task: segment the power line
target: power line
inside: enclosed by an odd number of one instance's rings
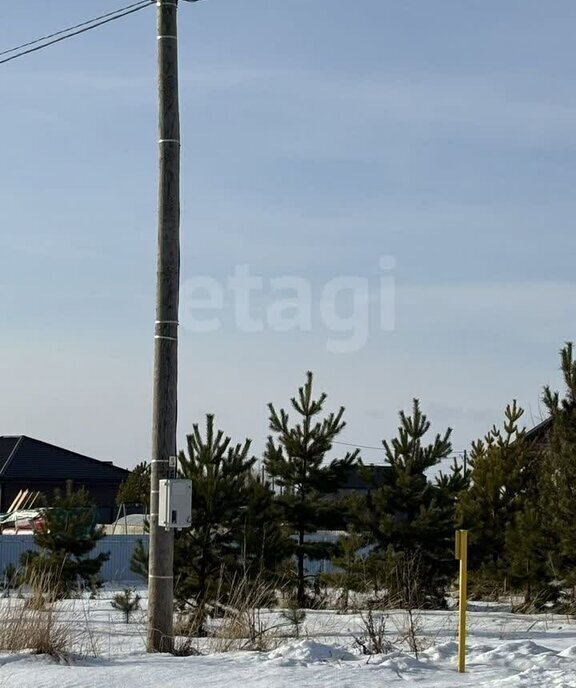
[[[383,446],[378,447],[376,446],[372,446],[353,443],[338,441],[334,441],[333,439],[332,444],[336,444],[340,445],[353,447],[358,448],[369,449],[380,450],[384,450]]]
[[[107,13],[64,29],[41,37],[34,40],[6,50],[0,51],[0,56],[19,50],[60,35],[98,21],[116,14],[120,12],[143,4],[144,0],[140,0],[137,2],[132,4]]]
[[[154,4],[155,0],[140,0],[139,2],[131,4],[113,11],[67,28],[0,52],[0,56],[16,52],[15,54],[0,60],[0,65],[23,56],[40,50],[49,46],[98,27],[136,12]],[[29,48],[26,50],[21,50],[24,48]]]
[[[350,447],[366,449],[383,451],[385,447],[379,446],[367,445],[333,440],[331,444],[336,444]],[[466,450],[453,450],[450,456],[455,455],[460,455],[464,454]]]

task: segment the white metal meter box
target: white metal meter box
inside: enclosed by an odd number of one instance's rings
[[[159,518],[158,525],[167,529],[174,528],[181,529],[191,527],[192,497],[192,481],[185,479],[165,479],[159,481]]]

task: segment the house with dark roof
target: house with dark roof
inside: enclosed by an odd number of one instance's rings
[[[542,445],[546,443],[548,439],[548,437],[553,425],[553,421],[552,417],[548,417],[526,432],[525,439],[537,445]]]
[[[71,481],[75,489],[83,487],[89,492],[98,509],[98,520],[102,523],[111,523],[115,517],[115,498],[121,483],[127,479],[129,471],[113,465],[111,461],[102,461],[26,436],[0,436],[0,513],[6,512],[21,490],[39,492],[48,499],[56,488],[64,489],[67,482]]]
[[[345,483],[338,490],[338,496],[347,496],[353,494],[365,494],[384,485],[390,478],[392,471],[391,467],[387,465],[382,465],[368,464],[350,469]]]

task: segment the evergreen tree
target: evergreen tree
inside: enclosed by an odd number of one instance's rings
[[[561,351],[561,365],[565,386],[565,392],[562,398],[559,392],[553,392],[548,386],[544,388],[543,400],[550,415],[552,423],[542,465],[541,482],[541,508],[548,526],[555,541],[557,555],[553,563],[554,574],[574,589],[576,585],[576,534],[574,528],[576,517],[576,365],[572,343],[567,343]],[[549,539],[549,547],[553,543]]]
[[[115,594],[111,602],[111,606],[115,609],[123,613],[127,624],[129,623],[132,613],[140,609],[140,595],[136,594],[134,590],[130,588],[126,588],[121,592]]]
[[[368,494],[365,505],[364,520],[377,544],[377,548],[372,558],[378,557],[389,570],[390,594],[407,606],[444,606],[445,586],[453,576],[455,568],[453,550],[456,501],[458,493],[465,488],[467,480],[460,467],[455,465],[448,476],[439,475],[433,482],[426,473],[451,453],[451,428],[428,444],[423,440],[430,428],[430,423],[420,408],[418,400],[414,400],[411,417],[400,411],[399,436],[390,441],[383,440],[386,460],[392,470],[385,472],[383,485]]]
[[[556,601],[560,592],[553,573],[554,541],[551,537],[552,533],[544,522],[543,514],[538,503],[533,504],[531,500],[524,500],[520,509],[514,516],[513,522],[506,531],[506,554],[510,584],[512,589],[522,589],[524,593],[524,602],[515,610],[526,612],[538,611],[547,603]]]
[[[316,559],[325,556],[328,548],[326,544],[307,542],[306,535],[315,532],[321,527],[332,527],[339,514],[338,502],[324,497],[336,492],[345,482],[351,470],[359,464],[359,450],[349,453],[342,459],[334,459],[324,464],[327,453],[331,451],[333,442],[345,426],[343,419],[344,407],[320,419],[327,396],[323,393],[316,399],[312,398],[313,375],[308,371],[305,385],[299,388],[298,397],[291,399],[292,408],[301,419],[293,425],[288,414],[283,408],[279,412],[269,403],[270,429],[276,436],[276,440],[270,435],[265,452],[265,468],[282,492],[277,501],[282,509],[284,521],[297,534],[294,550],[297,560],[297,602],[300,607],[306,607],[304,558]]]
[[[149,512],[150,494],[151,467],[148,462],[141,462],[135,466],[129,475],[127,480],[120,486],[116,499],[117,505],[142,505],[146,514]],[[148,569],[149,559],[147,550],[144,547],[143,541],[140,538],[136,543],[130,562],[130,570],[147,581],[148,576]],[[144,519],[144,531],[149,532],[149,522],[147,518]]]
[[[83,488],[75,491],[69,481],[64,492],[56,489],[49,508],[43,510],[41,524],[34,534],[34,542],[40,548],[39,552],[28,551],[22,555],[22,563],[26,568],[27,579],[43,577],[47,578],[53,593],[60,597],[64,596],[86,584],[95,586],[102,564],[109,559],[109,553],[101,553],[94,557],[89,556],[98,541],[105,536],[104,527],[96,525],[96,509],[87,491]]]
[[[231,446],[231,437],[225,437],[222,431],[214,429],[214,416],[209,414],[206,418],[206,429],[204,438],[197,424],[193,425],[193,432],[187,436],[187,455],[183,451],[179,453],[180,476],[192,480],[193,488],[192,513],[192,528],[177,534],[175,542],[175,568],[176,596],[182,602],[193,601],[201,607],[214,596],[221,585],[222,572],[237,570],[240,564],[246,511],[249,499],[248,483],[255,458],[249,455],[251,441],[246,439],[243,445]]]
[[[576,540],[571,526],[576,514],[574,483],[576,479],[576,364],[573,359],[572,344],[567,344],[561,352],[561,364],[566,386],[565,397],[545,386],[543,399],[551,419],[551,426],[544,440],[531,444],[518,424],[522,414],[515,402],[507,408],[503,432],[493,429],[483,442],[476,443],[473,448],[472,473],[472,487],[460,500],[460,516],[464,524],[471,527],[471,564],[486,578],[501,582],[508,579],[512,588],[524,591],[524,602],[519,609],[531,611],[558,599],[561,583],[576,586]]]
[[[507,547],[506,542],[507,534],[529,491],[531,498],[535,497],[533,490],[535,486],[530,463],[529,448],[525,440],[525,430],[518,425],[524,413],[515,400],[506,407],[503,429],[499,429],[494,426],[484,439],[473,443],[470,456],[471,482],[470,488],[461,494],[458,507],[460,525],[469,530],[469,562],[471,570],[479,572],[479,578],[491,585],[503,585],[508,574]]]
[[[150,493],[150,473],[151,471],[150,464],[146,462],[141,462],[131,471],[126,481],[121,484],[116,499],[117,505],[126,504],[142,505],[147,513],[149,511]]]
[[[341,591],[340,605],[343,610],[348,610],[350,592],[366,592],[371,586],[373,572],[367,567],[368,549],[368,539],[366,535],[352,530],[339,538],[332,559],[334,571],[323,575],[323,581]]]
[[[145,580],[148,580],[149,560],[149,555],[147,550],[146,550],[142,539],[138,539],[135,546],[130,562],[130,570]]]
[[[246,507],[243,513],[243,524],[241,561],[243,570],[249,577],[256,577],[267,580],[279,580],[279,568],[282,562],[289,557],[292,551],[292,541],[289,533],[282,522],[282,509],[276,500],[270,484],[252,472],[247,479],[247,500]]]

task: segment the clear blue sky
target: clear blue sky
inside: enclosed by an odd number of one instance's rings
[[[455,449],[462,449],[501,419],[503,406],[515,396],[527,410],[526,425],[538,421],[541,385],[560,385],[557,353],[565,339],[576,339],[576,196],[576,64],[573,57],[576,4],[571,0],[436,0],[288,0],[209,0],[180,6],[182,150],[182,279],[207,274],[223,285],[239,264],[268,280],[288,274],[305,278],[313,296],[313,331],[245,333],[235,325],[227,302],[221,330],[205,335],[182,328],[179,439],[209,410],[236,441],[250,435],[259,451],[267,433],[266,402],[284,403],[312,368],[319,388],[329,393],[329,405],[347,407],[344,441],[375,446],[395,432],[398,411],[419,396],[437,431],[453,426]],[[0,198],[1,434],[25,433],[128,466],[149,456],[156,230],[156,168],[155,13],[152,8],[0,67],[2,152]],[[319,295],[327,281],[349,274],[369,281],[369,304],[377,299],[380,255],[395,257],[396,328],[382,333],[373,322],[366,345],[354,353],[338,354],[326,350],[327,331],[317,314]],[[0,50],[121,6],[122,0],[23,0],[0,5]],[[382,453],[366,450],[364,460],[378,460]],[[254,308],[272,296],[265,288]]]

